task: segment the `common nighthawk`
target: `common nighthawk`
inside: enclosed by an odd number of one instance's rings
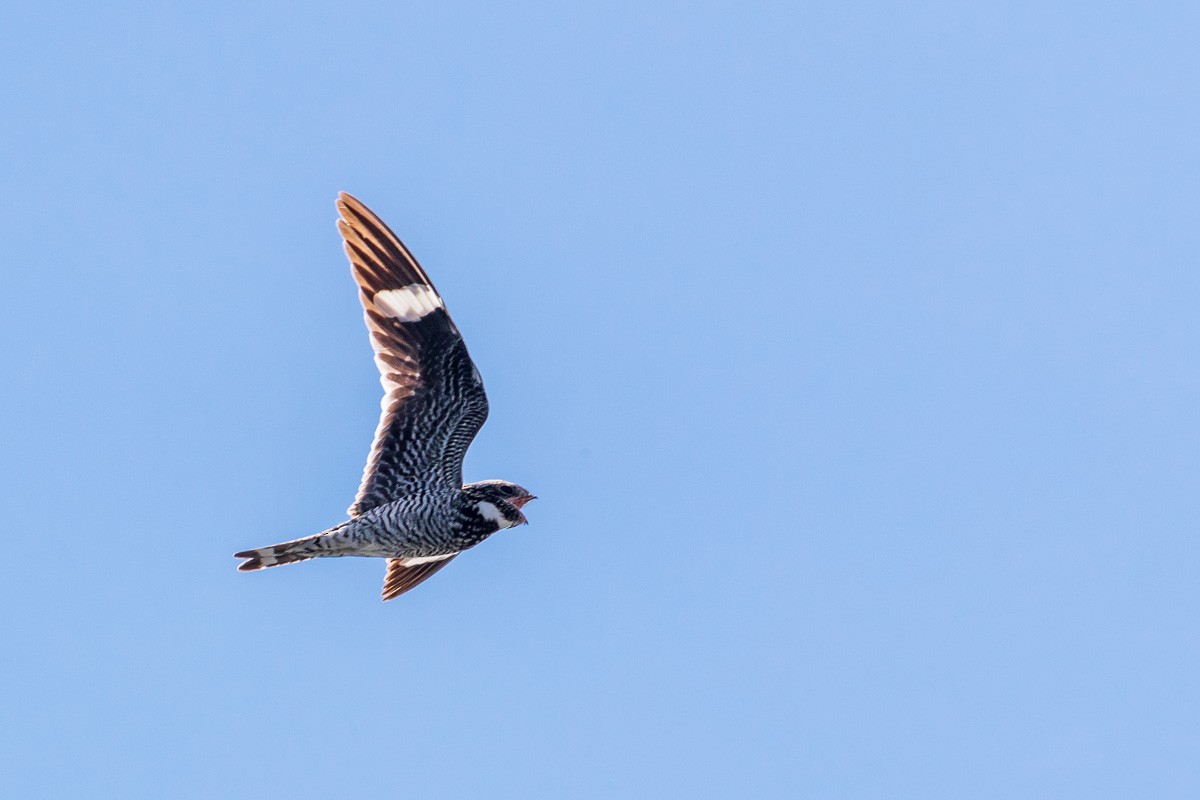
[[[527,522],[521,508],[535,496],[516,484],[492,479],[463,486],[462,469],[464,454],[488,415],[488,404],[482,381],[443,302],[421,266],[395,234],[360,201],[343,192],[337,201],[338,225],[359,288],[364,315],[384,391],[381,417],[357,496],[348,510],[349,519],[319,534],[271,546],[239,552],[240,570],[250,571],[322,557],[359,556],[388,558],[382,597],[386,601],[408,591],[448,564],[454,557],[499,530]]]

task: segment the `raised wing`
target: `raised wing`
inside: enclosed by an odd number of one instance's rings
[[[381,599],[388,601],[410,590],[440,570],[458,554],[451,554],[434,560],[403,558],[389,558]]]
[[[462,487],[462,462],[468,447],[487,417],[488,405],[482,381],[440,296],[417,261],[394,233],[360,201],[343,192],[336,203],[341,217],[337,224],[351,262],[384,391],[382,413],[358,493],[348,512],[353,517],[419,489]]]

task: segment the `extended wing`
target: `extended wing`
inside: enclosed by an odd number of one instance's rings
[[[410,590],[430,577],[451,561],[457,553],[437,558],[436,560],[416,558],[389,558],[381,599],[388,601]]]
[[[415,258],[389,228],[359,200],[343,192],[336,203],[341,217],[337,224],[351,262],[384,391],[381,416],[359,490],[348,514],[355,516],[417,490],[435,488],[462,488],[462,462],[468,447],[487,417],[488,405],[482,381],[440,296]]]

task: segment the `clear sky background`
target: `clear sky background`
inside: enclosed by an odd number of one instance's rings
[[[1194,3],[281,3],[24,3],[6,9],[1,50],[0,470],[6,549],[0,564],[0,796],[28,798],[630,797],[1009,798],[1200,798],[1200,375],[1200,93],[1200,13]],[[378,417],[379,384],[334,220],[338,189],[361,196],[406,240],[439,285],[487,382],[493,414],[467,459],[467,479],[509,478],[534,490],[530,526],[497,535],[408,596],[381,604],[382,561],[342,558],[253,574],[236,573],[233,551],[313,533],[344,518]]]

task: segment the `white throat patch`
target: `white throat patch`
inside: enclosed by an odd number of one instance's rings
[[[389,317],[405,322],[413,322],[444,306],[440,298],[430,287],[419,284],[413,284],[403,288],[380,291],[374,295],[373,302],[380,312]]]
[[[512,524],[501,512],[496,505],[488,501],[481,501],[476,504],[477,511],[486,519],[503,527],[508,527]]]

